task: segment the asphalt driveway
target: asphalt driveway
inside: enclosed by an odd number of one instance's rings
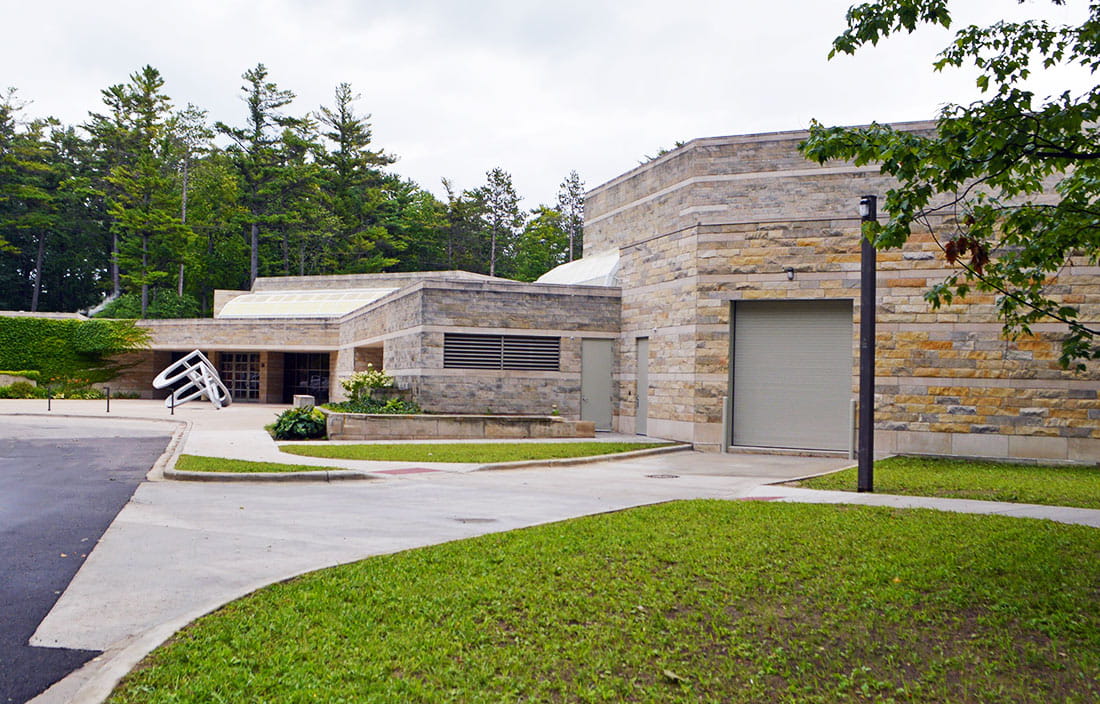
[[[25,702],[99,653],[95,650],[31,647],[28,640],[82,565],[84,561],[170,440],[164,425],[117,423],[106,430],[101,423],[54,418],[0,417],[0,605],[0,701],[5,704]]]

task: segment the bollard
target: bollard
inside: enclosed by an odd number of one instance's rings
[[[170,394],[170,415],[174,416],[175,396],[175,390],[173,389]]]
[[[106,405],[106,412],[109,413],[110,411],[110,387],[105,387]]]
[[[52,412],[52,389],[47,385],[47,410]]]

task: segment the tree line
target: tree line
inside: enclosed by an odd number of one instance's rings
[[[347,82],[337,85],[331,104],[306,113],[293,113],[294,92],[279,87],[260,64],[244,72],[241,93],[246,110],[237,123],[210,122],[207,112],[191,104],[177,110],[166,93],[161,73],[149,65],[102,91],[102,105],[80,126],[65,125],[53,118],[30,118],[15,89],[0,93],[0,310],[71,311],[92,307],[109,294],[108,313],[122,317],[178,317],[210,314],[214,288],[247,289],[257,276],[306,275],[459,269],[528,281],[581,254],[584,184],[574,170],[562,181],[556,202],[524,212],[509,173],[500,167],[487,171],[485,184],[463,191],[444,178],[445,201],[389,169],[397,157],[374,145],[369,115],[356,112],[357,95]]]

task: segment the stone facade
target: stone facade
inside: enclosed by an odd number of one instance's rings
[[[118,389],[148,397],[167,397],[151,388],[150,380],[172,361],[172,355],[200,348],[216,363],[221,352],[254,352],[258,354],[258,401],[271,403],[289,402],[283,383],[285,353],[293,352],[330,354],[328,387],[332,401],[345,398],[339,382],[370,364],[394,376],[398,388],[428,411],[442,413],[490,413],[548,415],[556,411],[566,418],[580,417],[581,339],[595,337],[613,339],[619,335],[619,290],[592,286],[558,286],[527,284],[462,272],[413,273],[257,279],[254,292],[368,288],[396,288],[390,294],[335,319],[279,318],[141,321],[152,334],[152,351],[124,355],[119,361],[132,365],[114,382]],[[534,335],[560,338],[560,365],[556,371],[444,369],[444,335],[449,332],[501,335]],[[244,292],[218,292],[216,299],[221,305]]]
[[[743,300],[852,300],[853,398],[857,391],[860,253],[858,218],[854,213],[860,194],[884,192],[891,184],[873,168],[842,165],[817,166],[802,159],[796,150],[805,133],[776,134],[697,140],[591,191],[586,202],[586,255],[619,248],[622,309],[619,429],[632,430],[637,407],[635,339],[649,338],[648,427],[650,434],[691,442],[704,449],[719,449],[723,440],[722,403],[730,388],[729,371],[731,303]],[[1100,458],[1100,367],[1094,364],[1085,374],[1066,371],[1057,366],[1059,325],[1033,325],[1033,336],[1012,340],[1003,339],[990,294],[973,293],[963,302],[934,311],[922,298],[929,284],[942,280],[950,268],[931,235],[915,235],[903,249],[878,253],[876,428],[877,448],[887,451],[1097,462]],[[1063,270],[1051,290],[1080,307],[1083,320],[1100,320],[1100,269],[1082,260]]]
[[[350,374],[355,358],[360,369],[368,358],[381,358],[385,369],[425,410],[444,413],[548,414],[556,409],[567,418],[580,416],[581,339],[587,337],[616,338],[619,328],[619,291],[602,287],[533,285],[515,282],[446,280],[442,278],[421,280],[380,301],[342,323],[339,376]],[[445,369],[443,355],[444,335],[448,332],[509,335],[535,335],[561,338],[561,362],[558,371]]]

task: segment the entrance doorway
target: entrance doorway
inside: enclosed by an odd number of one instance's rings
[[[218,369],[220,377],[229,391],[233,401],[251,402],[259,402],[260,376],[260,353],[246,352],[221,352],[218,356]]]
[[[313,395],[317,404],[328,403],[330,396],[329,382],[330,376],[330,355],[326,352],[321,353],[284,353],[283,403],[292,403],[294,395]]]

